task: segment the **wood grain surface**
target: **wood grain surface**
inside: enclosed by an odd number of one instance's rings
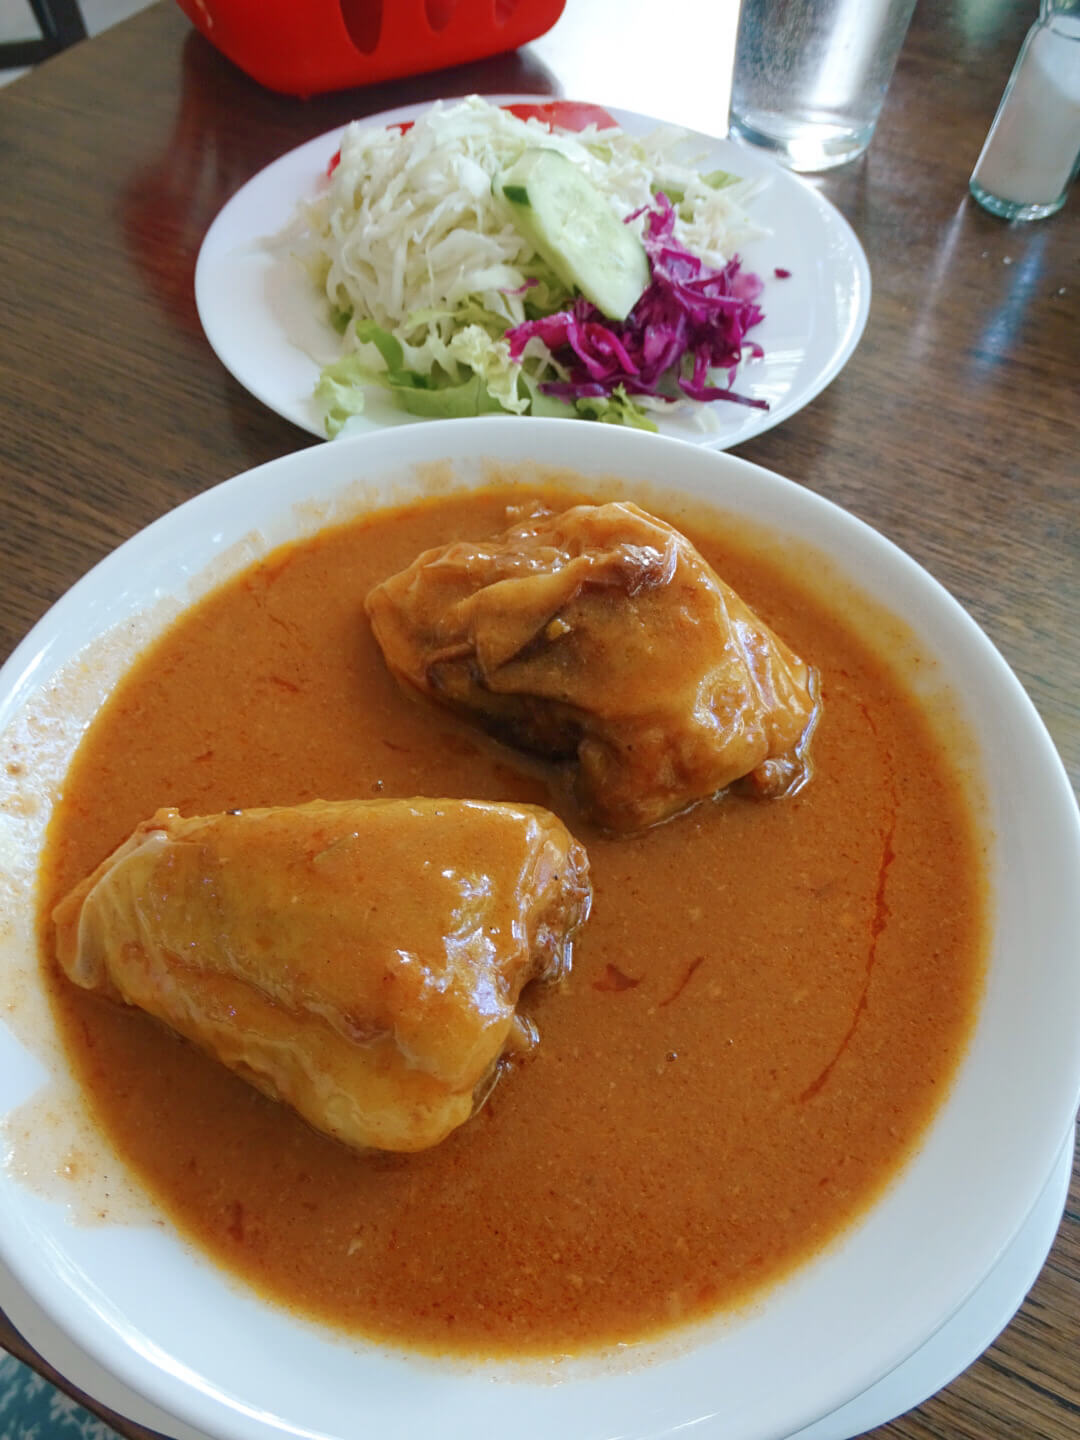
[[[613,43],[610,0],[573,0],[555,30],[520,52],[404,82],[301,101],[262,91],[194,33],[176,7],[165,2],[54,58],[0,93],[0,660],[73,581],[116,545],[171,507],[232,474],[316,441],[264,409],[228,376],[203,340],[191,282],[201,238],[220,206],[245,180],[284,151],[349,119],[410,101],[469,92],[563,94],[621,105],[724,133],[734,8],[685,0],[677,31],[656,36],[656,6],[622,0],[618,43]],[[1034,6],[921,0],[870,151],[856,164],[814,181],[853,224],[872,265],[873,304],[864,340],[842,374],[804,411],[738,451],[840,503],[884,532],[929,569],[985,628],[1036,702],[1075,785],[1080,777],[1080,218],[1076,196],[1050,221],[1011,226],[982,212],[967,196],[967,181]],[[1063,1440],[1080,1435],[1080,1164],[1049,1261],[1019,1313],[990,1350],[937,1397],[873,1434],[887,1440]],[[50,1374],[1,1316],[0,1343]],[[116,1416],[109,1419],[129,1436],[147,1433]]]

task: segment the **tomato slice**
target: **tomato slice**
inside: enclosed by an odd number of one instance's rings
[[[514,103],[503,108],[523,120],[535,118],[546,124],[549,129],[560,128],[569,131],[580,131],[595,123],[598,129],[615,128],[618,122],[602,107],[588,103],[558,100],[539,103]]]
[[[577,133],[594,123],[598,129],[616,128],[617,123],[607,110],[597,105],[581,102],[554,100],[546,102],[531,103],[521,102],[501,107],[523,120],[534,118],[547,125],[549,129],[559,128]],[[339,148],[328,162],[326,173],[331,176],[340,163],[341,153]],[[414,121],[393,122],[387,129],[397,129],[402,135],[411,129]]]

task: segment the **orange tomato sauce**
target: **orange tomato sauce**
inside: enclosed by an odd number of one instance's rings
[[[716,569],[822,675],[823,714],[813,741],[814,778],[799,794],[774,802],[728,795],[632,839],[604,839],[583,824],[542,769],[398,689],[388,676],[362,611],[366,590],[431,545],[501,530],[509,492],[494,490],[384,512],[279,550],[190,609],[139,659],[97,715],[72,764],[48,837],[42,917],[43,963],[64,1041],[103,1130],[188,1237],[270,1299],[346,1330],[433,1352],[490,1355],[562,1353],[644,1337],[741,1302],[815,1253],[865,1210],[911,1152],[945,1092],[974,1023],[986,944],[978,827],[946,749],[894,672],[778,562],[711,528],[685,527]],[[527,989],[521,1006],[539,1025],[540,1046],[509,1068],[480,1113],[441,1145],[420,1155],[356,1154],[327,1139],[146,1017],[76,989],[59,976],[49,950],[51,906],[160,805],[190,813],[382,794],[468,796],[549,803],[589,848],[596,899],[565,987]]]

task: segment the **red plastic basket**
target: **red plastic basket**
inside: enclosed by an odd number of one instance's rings
[[[286,94],[305,96],[422,73],[514,49],[548,30],[561,14],[567,0],[177,0],[181,8],[198,30],[220,51],[260,84]]]

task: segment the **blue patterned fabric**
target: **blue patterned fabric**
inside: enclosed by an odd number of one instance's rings
[[[119,1440],[115,1431],[32,1370],[8,1354],[0,1352],[0,1440]]]

